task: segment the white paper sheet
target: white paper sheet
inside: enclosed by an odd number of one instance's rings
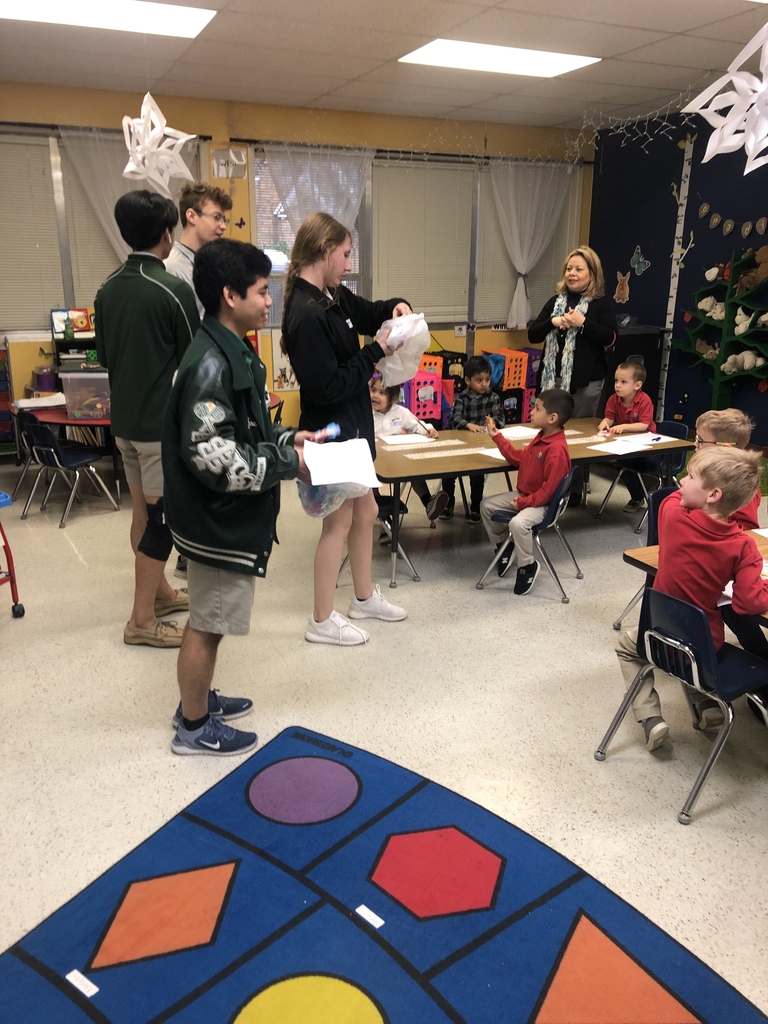
[[[22,399],[18,399],[15,404],[20,409],[40,409],[64,407],[66,403],[65,395],[61,392],[53,395],[36,398]]]
[[[436,439],[428,436],[417,434],[408,434],[402,434],[390,435],[379,437],[376,439],[384,442],[389,445],[401,445],[406,444],[411,445],[425,443],[433,443]]]
[[[308,441],[304,443],[304,457],[310,472],[313,485],[349,483],[356,483],[369,487],[379,487],[381,482],[377,478],[368,442],[364,439],[358,438],[349,441],[318,444]]]
[[[642,444],[635,442],[628,444],[624,441],[616,440],[607,443],[587,446],[592,450],[600,451],[608,454],[625,455],[636,452],[651,450],[652,444]]]
[[[752,532],[763,537],[768,537],[768,529],[757,529],[753,531],[750,532]]]
[[[506,461],[505,457],[497,447],[492,448],[473,449],[471,453],[473,455],[482,455],[502,461]]]
[[[508,439],[528,439],[534,437],[539,431],[535,428],[528,427],[523,425],[511,425],[501,429],[501,434]]]
[[[733,598],[733,581],[729,581],[725,587],[723,593],[717,603],[717,607],[721,607],[731,603]],[[764,579],[768,578],[768,559],[763,559],[763,566],[760,577]],[[758,530],[754,532],[768,537],[768,530]]]

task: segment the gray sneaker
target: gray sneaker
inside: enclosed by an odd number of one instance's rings
[[[656,750],[664,741],[667,737],[669,730],[667,723],[659,715],[642,720],[644,730],[647,750],[651,751]]]
[[[208,713],[213,717],[225,721],[235,719],[249,714],[253,706],[253,700],[246,698],[232,698],[221,695],[217,689],[210,689],[208,695]],[[180,702],[172,720],[174,728],[183,724],[182,715],[182,706]]]
[[[225,756],[245,753],[253,750],[257,745],[258,739],[255,733],[236,730],[224,724],[220,719],[211,717],[200,729],[189,731],[180,724],[171,744],[171,749],[177,755],[208,755]]]

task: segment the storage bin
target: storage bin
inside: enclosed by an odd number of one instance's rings
[[[529,348],[522,349],[528,355],[528,360],[525,387],[531,388],[536,386],[539,367],[543,354],[543,348]]]
[[[457,394],[464,390],[466,386],[464,378],[464,368],[467,358],[466,353],[460,352],[443,351],[441,354],[443,360],[442,379],[454,380],[454,393]]]
[[[74,419],[95,419],[110,418],[111,413],[109,380],[107,372],[59,372],[64,391],[68,417]]]
[[[441,407],[442,411],[441,422],[441,429],[450,429],[450,420],[454,399],[454,379],[442,379],[442,400]]]
[[[516,389],[526,387],[528,357],[525,350],[516,350],[504,348],[495,351],[505,356],[504,376],[500,386],[502,390]],[[484,350],[484,354],[489,354],[489,350]]]
[[[530,422],[531,415],[531,411],[535,404],[536,398],[536,388],[525,388],[523,396],[522,423],[526,423]]]
[[[427,352],[422,355],[419,365],[418,372],[426,372],[435,373],[439,376],[442,376],[444,362],[442,353],[437,353]]]
[[[500,392],[500,398],[504,420],[506,424],[520,423],[523,411],[524,393],[524,389],[510,389]]]
[[[55,392],[57,389],[56,371],[48,367],[41,366],[34,369],[32,374],[33,380],[33,386],[35,390],[43,392]]]
[[[410,382],[410,411],[420,419],[440,419],[441,413],[442,379],[437,373],[418,372]]]

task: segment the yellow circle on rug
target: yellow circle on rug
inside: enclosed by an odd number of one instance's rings
[[[283,980],[258,993],[240,1012],[232,1024],[385,1024],[384,1019],[372,1000],[356,986],[342,979],[321,975],[307,975]]]

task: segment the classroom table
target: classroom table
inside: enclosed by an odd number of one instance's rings
[[[642,570],[647,576],[654,577],[658,569],[658,557],[659,549],[657,545],[624,550],[623,560],[628,564]],[[758,531],[748,531],[749,535],[755,540],[759,552],[764,559],[768,559],[768,538]],[[768,612],[760,616],[768,627]]]
[[[111,453],[118,505],[121,505],[121,489],[119,471],[119,453],[113,436],[110,429],[111,425],[111,418],[105,418],[94,419],[88,418],[70,418],[65,407],[61,406],[53,408],[37,408],[24,410],[32,413],[43,424],[70,427],[100,427],[105,428],[108,439],[108,446]],[[12,414],[16,414],[18,408],[14,403],[11,408]]]
[[[424,443],[419,435],[408,435],[413,444],[388,445],[382,438],[377,440],[376,472],[379,480],[392,486],[393,509],[399,508],[402,485],[409,480],[422,480],[453,476],[460,476],[479,471],[486,473],[510,471],[510,465],[504,460],[483,455],[483,449],[498,450],[490,437],[484,433],[480,434],[465,430],[438,431],[440,444],[433,442]],[[566,425],[566,436],[572,463],[585,463],[595,459],[615,459],[621,457],[611,453],[603,453],[591,447],[600,441],[595,437],[600,418],[571,419]],[[392,523],[390,588],[397,587],[397,555],[399,539],[399,516],[394,515]],[[653,445],[653,452],[677,449],[694,449],[694,442],[675,439]],[[530,439],[513,440],[512,444],[522,449]],[[638,453],[633,451],[625,457],[637,457]],[[668,464],[668,476],[672,472]]]

